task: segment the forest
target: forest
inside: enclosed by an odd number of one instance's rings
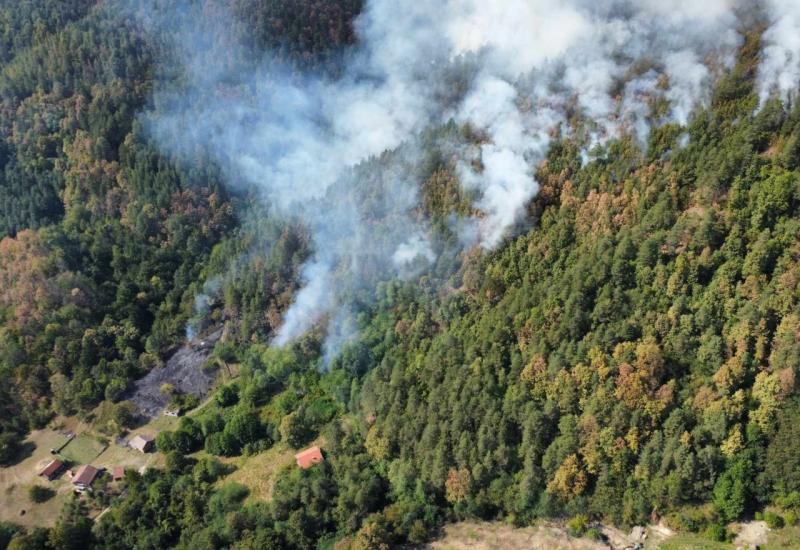
[[[744,29],[734,64],[714,85],[710,103],[696,110],[685,127],[675,122],[652,129],[645,144],[626,134],[599,145],[586,163],[578,133],[557,135],[535,174],[541,188],[524,212],[529,223],[495,249],[460,250],[450,219],[473,208],[452,156],[440,143],[481,139],[455,120],[426,130],[424,161],[409,167],[401,148],[369,159],[354,168],[367,198],[364,211],[377,210],[390,184],[373,175],[402,169],[421,181],[419,215],[428,219],[442,254],[417,277],[381,279],[371,300],[353,287],[360,331],[326,366],[323,330],[318,327],[283,348],[269,345],[302,282],[302,266],[314,250],[307,227],[272,217],[249,187],[232,185],[209,151],[193,151],[190,159],[173,156],[151,138],[140,115],[167,109],[153,90],[180,90],[185,81],[158,61],[172,55],[168,28],[146,27],[130,3],[92,0],[0,0],[0,464],[13,464],[27,435],[58,417],[84,417],[99,407],[111,407],[118,435],[135,425],[127,399],[136,380],[161,366],[186,338],[187,325],[200,332],[224,326],[226,336],[214,347],[213,360],[238,367],[238,376],[218,387],[209,403],[155,439],[165,467],[124,474],[124,487],[97,522],[89,518],[85,497],[71,500],[53,527],[27,528],[0,522],[0,549],[387,548],[430,541],[446,522],[479,518],[524,526],[542,518],[583,518],[628,527],[663,518],[672,528],[726,541],[726,524],[777,509],[788,526],[800,520],[800,403],[796,379],[800,363],[800,105],[774,98],[760,106],[755,70],[762,48],[761,29]],[[207,19],[230,12],[243,63],[255,63],[267,52],[299,75],[310,70],[336,75],[354,37],[361,0],[210,0],[197,7]],[[252,501],[245,485],[219,482],[229,473],[228,458],[265,453],[278,442],[297,450],[324,440],[325,461],[311,469],[290,468],[275,480],[270,501]],[[155,0],[146,7],[154,20],[170,3]],[[196,296],[214,295],[209,307],[198,312]],[[378,235],[393,221],[376,217],[372,226]]]

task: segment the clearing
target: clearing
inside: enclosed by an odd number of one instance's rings
[[[205,397],[211,389],[217,375],[216,371],[207,372],[202,367],[211,356],[215,344],[219,339],[222,333],[222,329],[218,329],[206,337],[202,343],[189,342],[180,347],[167,361],[165,366],[160,368],[154,368],[146,375],[135,382],[133,391],[128,399],[137,406],[141,414],[147,417],[154,418],[160,415],[169,402],[169,397],[161,393],[161,386],[166,383],[170,384],[178,391],[184,394],[193,394],[200,398]]]
[[[291,448],[283,442],[279,442],[267,450],[249,457],[243,456],[226,458],[218,457],[224,464],[236,466],[236,470],[219,480],[216,485],[220,486],[233,482],[246,486],[251,491],[246,502],[251,503],[257,501],[270,501],[272,496],[272,490],[281,471],[292,467],[296,467],[294,455],[299,451]],[[320,446],[324,450],[324,440],[319,438],[303,447]]]
[[[13,522],[28,527],[53,525],[58,517],[63,504],[68,501],[72,492],[71,486],[63,474],[52,482],[39,478],[37,474],[53,457],[50,452],[50,448],[58,448],[66,442],[67,438],[63,433],[47,429],[33,431],[24,441],[22,457],[16,464],[0,469],[0,520]],[[48,487],[56,491],[56,495],[44,503],[37,504],[32,502],[28,495],[29,488],[34,484]]]
[[[445,526],[443,537],[423,547],[433,550],[459,550],[463,549],[482,550],[599,550],[607,547],[604,543],[584,538],[576,538],[569,536],[563,527],[552,523],[543,523],[537,526],[517,528],[498,522],[463,522]]]
[[[92,464],[97,457],[106,449],[107,444],[101,442],[97,438],[85,433],[76,435],[59,453],[64,458],[75,465]]]

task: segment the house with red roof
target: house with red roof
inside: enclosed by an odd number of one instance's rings
[[[322,462],[324,459],[320,447],[315,446],[302,451],[294,456],[298,466],[303,469],[307,469],[318,463]]]
[[[64,464],[61,460],[57,459],[53,459],[40,471],[38,475],[47,479],[51,481],[55,478],[64,466]]]
[[[78,491],[85,491],[90,489],[93,482],[99,474],[100,470],[90,465],[82,465],[77,471],[72,479],[72,483]]]

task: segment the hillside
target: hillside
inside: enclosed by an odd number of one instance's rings
[[[507,0],[496,7],[460,0],[401,9],[388,1],[141,0],[0,0],[0,486],[0,549],[320,548],[471,547],[626,544],[631,527],[659,525],[665,547],[727,544],[753,525],[770,544],[792,547],[800,515],[800,104],[800,55],[789,38],[800,31],[800,12],[788,3],[723,1],[697,10],[681,0],[635,6],[613,0],[596,4]],[[88,462],[108,469],[88,492],[75,496],[68,474],[50,481],[36,477],[67,423],[84,439],[54,453],[76,467]],[[294,465],[295,452],[319,444],[325,460],[306,469]],[[125,447],[133,433],[155,436],[155,456]],[[552,36],[525,26],[543,20],[560,30]],[[31,486],[55,488],[41,503]],[[128,472],[112,482],[111,469],[124,464]]]

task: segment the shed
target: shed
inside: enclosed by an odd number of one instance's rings
[[[138,434],[129,441],[129,446],[141,452],[146,453],[152,450],[154,446],[154,437]]]
[[[47,479],[52,480],[61,470],[64,466],[64,464],[61,460],[57,459],[53,459],[42,469],[38,475]]]
[[[302,451],[294,456],[295,457],[297,464],[300,468],[307,469],[314,465],[323,461],[324,459],[320,447],[314,446]]]
[[[119,466],[112,468],[112,478],[114,481],[118,481],[124,478],[125,470],[123,467]]]
[[[92,483],[96,478],[100,472],[100,470],[90,465],[82,465],[77,471],[71,482],[79,491],[83,491],[89,489]]]

